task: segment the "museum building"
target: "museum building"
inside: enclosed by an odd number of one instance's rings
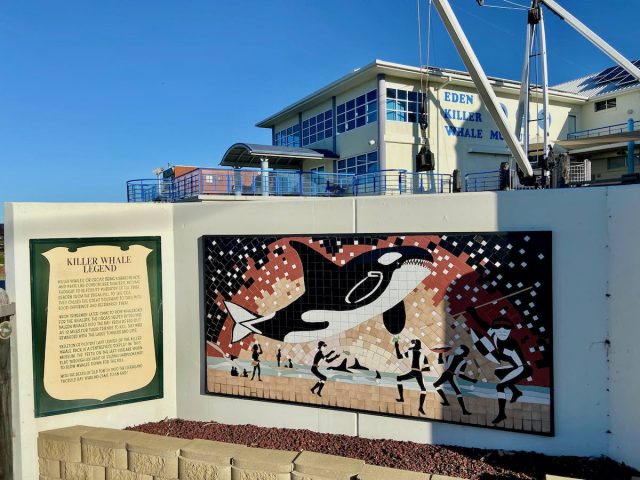
[[[270,168],[300,169],[305,171],[361,174],[392,169],[417,170],[416,157],[422,143],[419,125],[421,92],[426,92],[427,134],[436,172],[450,173],[456,168],[464,175],[472,172],[497,170],[501,162],[508,161],[511,155],[493,120],[484,106],[468,73],[436,67],[425,69],[376,60],[315,92],[257,123],[258,127],[272,129],[272,147],[289,147],[299,150],[286,159],[261,151],[259,146],[236,144],[228,150],[221,162],[223,166],[237,167],[260,166],[260,158],[268,159]],[[630,118],[640,113],[640,83],[626,78],[626,72],[612,68],[550,88],[549,127],[550,142],[558,152],[567,151],[575,161],[591,160],[593,179],[619,176],[626,171],[628,141],[615,137],[628,131]],[[489,78],[511,127],[515,128],[520,82],[497,78]],[[542,98],[533,92],[530,108],[533,119],[530,123],[531,155],[535,154],[542,142]],[[638,171],[637,147],[634,167]],[[637,131],[640,121],[631,122]]]

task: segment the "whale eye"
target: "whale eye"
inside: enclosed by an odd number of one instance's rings
[[[398,252],[390,252],[383,255],[378,259],[378,263],[382,264],[383,265],[389,265],[396,261],[402,257],[402,254]]]

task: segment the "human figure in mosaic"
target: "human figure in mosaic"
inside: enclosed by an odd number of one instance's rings
[[[444,407],[450,405],[442,388],[443,385],[448,382],[456,394],[457,400],[462,409],[464,415],[472,414],[466,408],[461,391],[456,381],[456,377],[460,377],[473,383],[477,383],[477,379],[466,376],[465,371],[466,365],[470,362],[466,358],[471,350],[465,345],[460,345],[455,349],[453,353],[448,355],[444,361],[445,365],[445,370],[433,385],[442,400],[441,403]]]
[[[512,392],[510,403],[515,403],[522,395],[522,391],[517,388],[516,384],[521,380],[530,376],[532,372],[531,368],[523,359],[522,352],[516,340],[510,337],[514,325],[507,317],[496,317],[490,325],[479,316],[475,308],[469,307],[466,311],[475,321],[479,328],[484,331],[480,334],[472,328],[470,330],[471,336],[478,351],[490,361],[498,365],[495,370],[496,377],[500,380],[496,387],[498,401],[499,413],[492,423],[497,424],[503,421],[507,418],[505,411],[506,407],[506,389]]]
[[[281,355],[281,350],[279,347],[277,350],[276,356],[277,362],[277,366],[280,367],[281,365],[281,359],[282,353]]]
[[[405,374],[401,375],[397,377],[397,387],[399,396],[396,400],[404,403],[403,386],[401,382],[414,378],[417,382],[421,390],[420,399],[420,405],[418,410],[421,414],[425,414],[423,407],[426,397],[426,389],[422,375],[422,371],[429,371],[428,361],[427,357],[422,355],[422,344],[420,340],[414,338],[411,342],[411,347],[403,353],[400,350],[398,340],[394,339],[395,350],[397,359],[411,358],[411,370]]]
[[[323,341],[318,341],[317,351],[314,357],[313,364],[310,371],[318,378],[318,382],[311,388],[311,392],[316,394],[321,397],[321,393],[327,379],[327,377],[321,373],[318,369],[320,362],[323,361],[330,363],[337,359],[341,354],[336,354],[333,350],[327,353],[325,353],[327,349],[327,344]]]
[[[260,362],[260,357],[263,353],[260,343],[255,343],[252,347],[252,361],[251,363],[253,367],[253,371],[252,373],[251,380],[254,380],[255,375],[257,371],[259,381],[262,381],[260,377],[261,373]]]

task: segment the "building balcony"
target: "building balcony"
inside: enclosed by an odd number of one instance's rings
[[[159,179],[137,179],[127,181],[127,202],[177,202],[202,199],[209,196],[282,196],[317,197],[343,197],[356,196],[448,193],[452,191],[452,175],[431,172],[410,172],[403,170],[387,170],[362,174],[344,174],[317,172],[306,172],[268,169],[264,170],[250,169],[198,168],[177,178]]]
[[[577,140],[608,135],[612,135],[621,134],[629,131],[629,122],[625,123],[617,124],[607,126],[574,132],[567,135],[567,140]],[[634,130],[640,130],[640,120],[633,122]]]

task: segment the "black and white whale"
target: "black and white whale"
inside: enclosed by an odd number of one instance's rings
[[[293,343],[313,341],[335,335],[350,329],[375,316],[382,315],[385,327],[392,334],[398,334],[403,330],[406,318],[403,299],[417,287],[431,272],[430,263],[434,260],[427,250],[412,246],[397,246],[372,250],[354,258],[340,267],[304,243],[292,241],[291,245],[299,255],[302,264],[305,291],[298,299],[281,310],[261,317],[229,301],[225,301],[226,308],[233,321],[232,343],[238,342],[252,333],[258,334],[277,340]]]

